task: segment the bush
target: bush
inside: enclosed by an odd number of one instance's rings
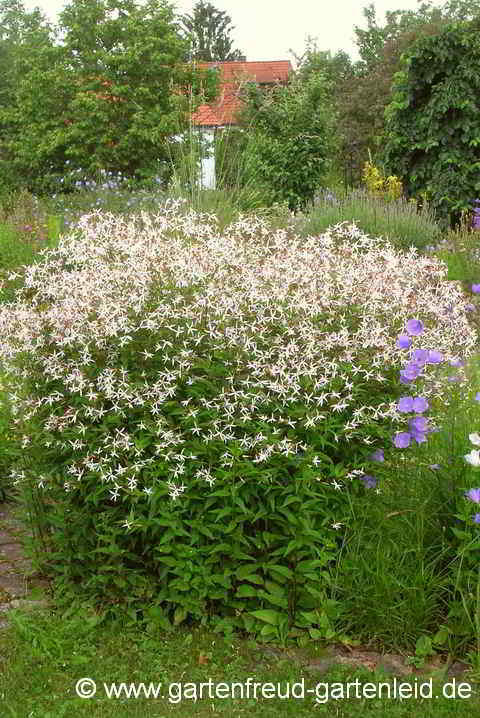
[[[478,112],[476,103],[480,87],[478,75],[472,71],[480,59],[479,29],[480,19],[478,15],[472,21],[448,23],[435,36],[420,38],[403,57],[400,72],[396,73],[392,90],[392,100],[385,111],[385,127],[382,139],[382,159],[387,169],[393,171],[403,179],[408,194],[417,196],[422,192],[426,193],[432,206],[445,225],[456,226],[462,211],[471,211],[471,202],[477,196],[480,185],[478,178]]]
[[[309,235],[323,232],[328,228],[344,221],[353,222],[365,233],[373,237],[384,236],[399,250],[408,250],[411,246],[422,252],[429,246],[435,245],[441,237],[441,231],[427,205],[418,212],[414,205],[402,198],[386,202],[383,198],[374,196],[363,190],[355,190],[342,197],[336,197],[331,193],[325,192],[317,193],[313,209],[303,220],[300,231],[302,235]]]
[[[373,165],[370,152],[369,153],[370,161],[365,163],[363,173],[363,179],[369,193],[382,199],[387,202],[400,199],[403,194],[402,182],[397,177],[393,175],[385,177],[381,171]]]
[[[461,347],[468,356],[477,338],[461,314],[453,325],[443,322],[443,303],[462,298],[459,290],[440,282],[446,269],[432,260],[395,252],[387,241],[365,237],[353,226],[340,226],[320,237],[299,238],[254,217],[242,217],[219,236],[213,216],[178,213],[178,206],[167,203],[155,217],[144,213],[127,221],[98,211],[83,217],[74,232],[61,238],[58,248],[45,252],[43,263],[25,269],[25,283],[15,305],[0,307],[1,353],[9,381],[17,387],[14,434],[23,453],[13,475],[26,499],[35,496],[33,508],[46,538],[41,562],[65,590],[76,590],[114,610],[142,611],[164,626],[190,619],[216,623],[219,629],[241,628],[266,638],[297,635],[307,628],[313,638],[333,636],[336,605],[329,600],[331,567],[353,498],[368,490],[356,476],[369,459],[371,442],[391,445],[391,423],[403,419],[394,406],[401,390],[395,381],[400,358],[392,343],[411,315],[423,317],[427,328],[422,341],[451,357],[451,347]],[[441,386],[427,378],[425,396],[441,392]]]
[[[243,154],[242,180],[255,184],[261,191],[270,203],[287,203],[290,210],[304,209],[313,199],[315,190],[323,184],[324,178],[331,168],[330,156],[336,144],[334,129],[334,113],[328,101],[328,82],[322,73],[302,81],[298,79],[291,82],[287,87],[277,86],[266,92],[253,86],[248,88],[248,103],[242,122],[248,127],[247,142]]]

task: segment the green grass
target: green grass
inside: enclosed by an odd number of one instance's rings
[[[474,664],[480,658],[475,596],[480,587],[477,575],[470,575],[468,589],[462,583],[463,557],[478,549],[478,542],[459,552],[453,533],[461,523],[458,519],[458,499],[466,488],[476,485],[475,476],[463,457],[473,448],[468,435],[480,428],[480,406],[474,397],[480,386],[480,364],[478,354],[467,364],[468,388],[464,391],[454,383],[446,384],[444,398],[431,401],[432,414],[440,420],[441,432],[430,435],[424,444],[417,445],[413,442],[408,448],[398,453],[397,463],[379,470],[381,493],[374,499],[370,497],[352,507],[352,520],[337,568],[335,597],[341,606],[342,620],[348,624],[348,632],[362,640],[377,642],[386,649],[396,650],[415,643],[421,635],[434,638],[443,625],[449,624],[449,628],[432,651],[446,649],[457,655],[464,655],[470,651],[470,658]],[[413,387],[403,393],[413,396],[423,394]],[[476,646],[472,646],[472,635],[476,637]]]
[[[374,673],[362,668],[343,666],[330,667],[326,673],[309,668],[325,656],[322,647],[313,643],[304,649],[273,656],[256,643],[236,638],[227,639],[203,630],[180,628],[167,634],[156,631],[154,625],[147,631],[119,624],[102,625],[92,612],[74,606],[69,615],[49,613],[15,614],[12,627],[0,634],[0,702],[3,718],[59,718],[66,716],[105,718],[156,716],[209,716],[217,714],[234,718],[246,715],[263,717],[324,715],[337,718],[361,715],[390,718],[472,716],[480,710],[479,687],[466,676],[458,680],[471,686],[471,697],[463,699],[447,699],[441,694],[448,679],[437,675],[432,686],[433,699],[355,698],[353,687],[350,699],[325,701],[334,683],[341,684],[346,693],[346,684],[358,680],[360,694],[364,683],[384,683],[393,678],[380,671]],[[280,684],[282,693],[295,683],[305,684],[305,698],[232,698],[205,698],[194,701],[188,691],[200,690],[199,683],[245,683],[249,677],[254,682]],[[107,698],[102,684],[122,683],[162,684],[164,698]],[[77,697],[75,690],[77,680],[88,677],[96,682],[97,692],[91,699]],[[416,678],[418,685],[430,679],[426,675]],[[185,684],[196,684],[190,690]],[[409,682],[415,687],[415,678]]]

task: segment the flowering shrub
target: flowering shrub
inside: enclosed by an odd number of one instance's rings
[[[447,267],[431,259],[395,251],[387,241],[363,236],[354,225],[338,225],[321,236],[301,239],[254,217],[244,217],[218,234],[214,216],[178,213],[176,203],[168,203],[154,216],[143,213],[127,221],[99,211],[83,216],[74,232],[61,238],[58,248],[44,251],[43,262],[23,269],[24,283],[14,303],[0,307],[0,357],[13,391],[14,424],[25,462],[13,472],[17,482],[34,488],[42,498],[48,541],[45,562],[66,587],[77,581],[82,591],[111,604],[129,603],[165,626],[193,618],[245,629],[268,638],[309,629],[311,637],[333,636],[328,566],[336,557],[336,534],[348,517],[350,495],[374,487],[368,478],[358,481],[374,442],[393,452],[390,424],[404,420],[396,404],[401,388],[396,381],[400,353],[392,344],[411,316],[422,317],[425,329],[417,350],[434,347],[453,362],[475,350],[476,336],[465,317],[465,300],[458,285],[443,282]],[[423,396],[441,396],[442,383],[425,371]]]
[[[391,176],[385,177],[378,168],[373,165],[370,156],[370,161],[365,163],[362,175],[363,179],[368,191],[375,196],[381,198],[385,201],[390,201],[402,198],[403,190],[402,182],[395,176]]]

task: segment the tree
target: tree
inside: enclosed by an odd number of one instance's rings
[[[12,132],[11,114],[6,110],[11,110],[15,103],[15,99],[18,86],[22,79],[35,63],[35,59],[42,48],[53,48],[53,38],[52,27],[38,8],[30,12],[26,10],[22,2],[18,0],[1,0],[0,5],[0,61],[2,69],[0,81],[0,189],[8,189],[16,183],[15,175],[12,165],[12,154],[6,146],[6,141]]]
[[[230,35],[233,29],[230,16],[224,11],[219,11],[209,2],[199,0],[194,7],[192,15],[186,14],[182,17],[182,23],[190,44],[190,49],[187,59],[207,62],[220,61],[233,61],[245,59],[243,55],[239,50],[232,50],[233,42]]]
[[[480,0],[446,0],[444,6],[440,8],[432,6],[432,1],[425,2],[421,0],[416,0],[420,7],[416,10],[399,10],[386,12],[386,23],[385,27],[379,27],[377,23],[375,5],[371,3],[363,9],[363,14],[367,21],[367,29],[363,30],[357,26],[353,26],[357,38],[356,42],[361,60],[360,65],[364,71],[368,72],[383,61],[383,50],[386,44],[394,42],[407,32],[424,29],[425,25],[432,24],[436,25],[459,21],[470,21],[480,13]]]
[[[302,81],[308,79],[312,74],[323,73],[332,88],[332,96],[335,96],[339,84],[352,77],[355,71],[355,67],[351,59],[347,53],[341,50],[332,56],[331,51],[323,51],[318,49],[316,38],[308,37],[306,43],[306,48],[302,55],[298,55],[292,51],[296,64],[296,75]]]
[[[480,16],[470,22],[457,22],[447,25],[439,35],[422,39],[403,57],[402,68],[395,76],[392,101],[386,111],[383,159],[386,167],[401,177],[409,195],[419,196],[424,191],[440,218],[456,220],[461,210],[471,209],[471,202],[480,192],[479,170],[480,166],[480,115],[479,110],[480,80],[477,70],[480,60]]]
[[[15,84],[16,78],[22,74],[29,64],[28,52],[34,47],[52,43],[52,27],[38,7],[31,11],[26,10],[23,3],[19,0],[0,0],[0,49],[2,65],[1,86],[0,92],[2,96],[7,86],[11,88]]]
[[[60,28],[63,34],[62,45],[39,48],[30,66],[18,80],[14,104],[2,113],[4,121],[9,123],[10,133],[5,143],[16,169],[30,187],[36,191],[51,191],[55,183],[63,177],[67,160],[72,168],[81,168],[85,177],[93,176],[101,169],[122,173],[129,178],[140,179],[170,171],[168,140],[186,125],[189,109],[186,91],[198,75],[182,63],[186,45],[179,32],[172,8],[163,0],[150,0],[141,5],[132,0],[74,0],[60,13]]]
[[[286,202],[291,210],[303,209],[312,200],[316,189],[322,185],[322,180],[329,167],[329,160],[335,140],[334,130],[335,118],[328,100],[330,89],[328,81],[324,75],[317,73],[302,81],[295,79],[286,87],[276,86],[266,92],[252,84],[248,86],[248,104],[241,118],[243,125],[248,127],[248,142],[245,152],[245,178],[263,189],[270,202]]]
[[[431,2],[419,2],[418,10],[386,12],[386,25],[382,27],[377,24],[375,7],[373,3],[362,10],[367,22],[367,30],[355,26],[356,42],[361,60],[353,66],[353,75],[340,82],[336,97],[337,109],[339,117],[338,132],[342,139],[340,162],[352,162],[357,182],[360,178],[361,170],[371,150],[375,163],[381,162],[380,144],[384,129],[384,111],[392,98],[391,89],[395,73],[400,69],[402,55],[423,37],[437,35],[449,22],[469,20],[480,13],[480,0],[450,0],[441,8],[433,7]]]
[[[357,37],[356,43],[361,60],[359,66],[365,75],[383,61],[383,50],[386,43],[397,39],[406,32],[421,28],[427,24],[441,20],[444,15],[441,9],[431,7],[431,2],[422,2],[417,11],[409,10],[386,11],[386,24],[383,28],[377,25],[375,4],[371,3],[363,9],[363,14],[367,21],[367,30],[354,26],[354,30]]]
[[[322,51],[318,49],[316,39],[308,37],[305,52],[300,56],[293,53],[297,66],[296,75],[300,84],[321,73],[327,80],[326,89],[328,96],[328,102],[337,114],[337,126],[336,130],[337,148],[332,164],[333,172],[339,180],[341,174],[345,174],[346,159],[344,150],[345,140],[341,120],[341,110],[345,104],[343,94],[349,87],[352,92],[356,86],[356,79],[359,75],[358,64],[354,64],[348,54],[343,51],[338,51],[333,57],[330,51]]]
[[[384,111],[391,99],[391,87],[393,78],[399,67],[402,54],[415,44],[418,39],[425,36],[437,34],[447,22],[434,15],[431,20],[425,21],[422,16],[418,20],[413,16],[407,16],[397,24],[395,17],[390,16],[390,25],[383,29],[383,45],[377,51],[377,59],[357,64],[354,78],[342,84],[337,95],[340,116],[339,127],[343,140],[342,148],[344,156],[349,153],[353,157],[357,181],[370,151],[377,162],[379,143],[384,127]],[[367,50],[360,48],[360,55],[367,56]],[[375,35],[366,47],[371,49]]]

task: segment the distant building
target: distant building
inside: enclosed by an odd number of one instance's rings
[[[200,128],[211,149],[202,161],[201,176],[201,187],[215,189],[215,158],[213,150],[216,130],[238,124],[236,117],[243,105],[241,94],[242,85],[248,82],[253,82],[261,87],[270,87],[277,84],[286,85],[293,70],[290,61],[260,61],[256,62],[238,61],[231,62],[208,62],[197,63],[198,69],[207,69],[216,68],[220,73],[220,91],[216,99],[211,103],[200,105],[192,116],[192,124],[196,127]]]

